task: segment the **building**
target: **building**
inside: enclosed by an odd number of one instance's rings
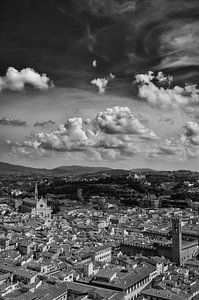
[[[198,248],[198,239],[197,239],[182,235],[182,228],[181,219],[175,216],[172,220],[172,230],[171,234],[172,238],[171,240],[170,235],[164,237],[162,241],[162,237],[156,239],[152,238],[151,240],[144,243],[144,239],[139,243],[129,242],[125,242],[121,243],[121,252],[127,255],[132,256],[139,254],[146,256],[163,256],[173,262],[177,265],[182,266],[189,260],[193,258],[197,254]]]
[[[50,206],[48,206],[47,201],[47,200],[42,197],[39,200],[38,193],[37,182],[35,185],[34,199],[24,199],[21,206],[20,205],[20,210],[25,213],[30,213],[31,218],[32,217],[36,217],[37,216],[46,219],[50,219],[51,217],[52,210]]]
[[[198,241],[195,239],[187,238],[182,236],[182,230],[181,219],[177,217],[176,219],[176,217],[172,219],[172,254],[173,260],[177,265],[181,266],[185,264],[187,260],[191,259],[197,251],[198,245]]]
[[[179,265],[181,265],[182,257],[182,250],[181,252],[182,246],[182,231],[181,224],[179,218],[173,218],[172,221],[172,238],[173,250],[172,248],[173,261],[177,263]]]
[[[188,260],[185,264],[186,269],[191,270],[198,272],[199,272],[199,261],[195,259],[190,259],[192,260]]]
[[[121,269],[118,268],[114,269],[109,268],[105,269],[101,269],[93,278],[93,280],[89,283],[93,286],[99,287],[111,290],[120,292],[124,294],[124,300],[132,300],[136,299],[138,295],[140,295],[141,291],[157,276],[157,272],[156,267],[146,263],[132,270],[128,270],[123,268]]]
[[[45,287],[43,287],[43,286],[39,288],[33,293],[29,293],[27,297],[28,298],[18,298],[21,299],[35,299],[46,300],[44,299],[53,300],[64,300],[69,299],[68,296],[68,283],[64,282],[56,285]],[[70,298],[73,299],[75,298]]]
[[[159,290],[151,288],[149,289],[147,289],[142,292],[142,296],[143,296],[142,300],[175,300],[186,300],[189,298],[185,297],[182,297],[182,295],[179,295],[175,294],[168,290]]]
[[[160,206],[160,200],[154,195],[149,195],[147,196],[146,196],[139,200],[139,206],[142,208],[159,208]]]
[[[98,300],[96,299],[103,300],[124,300],[125,298],[123,293],[119,291],[103,288],[91,286],[86,284],[82,284],[78,282],[67,282],[68,291],[67,295],[67,299],[69,300],[80,299],[89,299]]]
[[[28,255],[35,250],[35,247],[36,243],[32,241],[27,240],[23,239],[25,240],[19,241],[18,245],[18,249],[22,255]]]
[[[141,173],[134,173],[134,170],[130,170],[129,173],[128,178],[133,178],[135,180],[145,180],[146,179],[146,175]]]
[[[79,201],[83,201],[84,200],[83,195],[82,189],[80,188],[78,188],[77,191],[77,198]]]
[[[112,252],[112,248],[109,246],[100,246],[102,247],[97,247],[92,250],[91,253],[92,260],[95,261],[108,262],[106,263],[111,262]]]

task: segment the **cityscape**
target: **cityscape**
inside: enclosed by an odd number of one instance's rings
[[[184,170],[176,171],[156,171],[148,169],[123,170],[117,169],[74,166],[57,168],[53,176],[53,170],[27,168],[15,165],[1,163],[0,182],[0,287],[1,299],[99,299],[116,299],[120,300],[149,299],[198,299],[199,295],[199,205],[197,201],[199,194],[199,173]]]
[[[0,300],[199,300],[199,0],[0,0]]]

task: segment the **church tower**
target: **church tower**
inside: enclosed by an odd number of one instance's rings
[[[173,262],[174,262],[179,266],[183,265],[182,264],[182,236],[181,219],[178,217],[174,217],[172,220],[172,245],[173,249],[172,250]]]
[[[35,187],[34,197],[36,204],[38,201],[38,189],[37,184],[36,182]]]
[[[38,191],[37,182],[35,185],[34,198],[35,202],[34,206],[31,211],[31,217],[35,217],[37,216],[44,219],[51,219],[51,215],[52,211],[50,206],[48,206],[47,201],[47,199],[43,199],[43,197],[42,196],[39,200],[38,195]]]

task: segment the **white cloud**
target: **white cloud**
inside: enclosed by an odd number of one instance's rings
[[[27,84],[31,85],[35,88],[43,90],[48,89],[52,84],[49,78],[44,74],[41,75],[33,70],[32,68],[26,68],[19,71],[12,67],[8,67],[7,71],[5,76],[0,77],[0,91],[4,90],[5,89],[9,89],[15,91],[20,91],[24,89]]]
[[[196,122],[191,121],[187,122],[184,126],[185,131],[184,133],[183,140],[185,141],[189,141],[190,144],[194,145],[199,146],[199,124]]]
[[[113,80],[115,78],[115,74],[114,76],[111,72],[108,77],[93,79],[91,82],[91,84],[96,85],[98,87],[99,91],[100,94],[104,94],[106,90],[106,88],[110,80]]]
[[[93,60],[92,65],[95,69],[97,66],[97,61],[95,60]]]
[[[106,89],[106,87],[108,83],[108,79],[104,78],[96,78],[98,79],[93,79],[91,82],[91,84],[96,85],[98,87],[99,91],[100,94],[104,94],[104,93]]]
[[[107,111],[98,113],[96,117],[96,122],[98,126],[99,126],[101,130],[108,134],[137,134],[144,135],[149,137],[154,138],[156,137],[154,133],[149,129],[144,126],[132,113],[130,109],[127,107],[121,107],[117,106],[115,107],[106,109],[106,110]]]
[[[135,79],[136,83],[141,84],[148,84],[155,78],[154,73],[155,72],[150,71],[147,73],[143,74],[139,74],[135,75]]]
[[[177,86],[177,85],[172,88],[170,86],[173,79],[172,76],[166,76],[161,72],[159,72],[156,77],[153,72],[150,71],[146,74],[139,74],[135,76],[139,91],[139,96],[147,101],[151,106],[159,108],[168,108],[172,109],[181,108],[186,112],[188,112],[188,108],[191,106],[199,105],[199,90],[196,85],[187,84],[183,87]],[[161,83],[165,86],[160,86]]]
[[[157,82],[164,83],[168,83],[169,87],[171,83],[172,83],[173,79],[173,77],[171,75],[165,76],[162,71],[159,71],[156,77],[155,78],[159,81]]]
[[[40,155],[45,155],[51,152],[61,152],[65,153],[70,152],[80,152],[89,157],[91,154],[101,159],[113,159],[132,156],[139,152],[139,145],[150,144],[150,140],[152,141],[158,138],[153,131],[145,127],[139,120],[135,118],[131,111],[128,107],[115,107],[107,109],[103,112],[98,113],[94,119],[84,119],[80,117],[68,118],[65,123],[58,125],[57,130],[53,131],[49,133],[45,132],[34,133],[24,141],[14,143],[10,141],[6,143],[13,149],[16,148],[20,151],[20,149],[26,149],[32,153],[36,152]]]

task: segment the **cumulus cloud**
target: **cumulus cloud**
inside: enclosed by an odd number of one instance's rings
[[[104,94],[106,89],[106,87],[108,83],[108,79],[104,78],[96,78],[98,79],[93,79],[91,82],[91,84],[96,85],[98,87],[99,91],[100,94]]]
[[[184,130],[183,140],[189,141],[190,143],[190,144],[194,145],[199,146],[199,123],[191,121],[187,122],[184,126],[184,128],[185,132]]]
[[[41,90],[45,90],[49,88],[52,84],[46,74],[41,75],[33,70],[32,68],[26,68],[19,71],[13,67],[9,67],[7,70],[6,75],[0,77],[0,91],[7,89],[15,91],[20,91],[24,89],[27,84],[32,86],[33,87]]]
[[[107,84],[108,86],[109,81],[115,78],[115,74],[114,76],[111,72],[108,77],[102,78],[93,79],[91,82],[91,84],[96,85],[98,87],[99,91],[100,94],[104,94],[106,90]]]
[[[171,88],[171,84],[173,80],[172,76],[165,76],[161,71],[155,76],[153,72],[149,71],[148,73],[144,74],[137,74],[135,77],[135,81],[138,85],[139,92],[139,96],[147,101],[151,106],[159,108],[171,108],[169,109],[182,108],[186,112],[188,112],[187,108],[192,106],[199,105],[199,90],[196,85],[187,84],[183,87],[181,87],[176,85]]]
[[[168,86],[170,86],[173,81],[173,76],[170,75],[166,76],[164,75],[162,71],[159,71],[155,78],[156,78],[158,82],[163,83],[168,83]]]
[[[147,139],[147,143],[158,138],[153,131],[147,128],[136,118],[128,107],[114,107],[106,109],[104,112],[100,112],[92,119],[85,119],[80,117],[68,118],[64,124],[58,125],[56,130],[49,133],[45,132],[34,133],[24,141],[20,142],[15,142],[7,141],[7,145],[13,148],[22,149],[28,149],[29,152],[36,152],[44,156],[50,152],[61,152],[65,153],[70,152],[81,152],[90,158],[91,152],[96,157],[103,159],[113,159],[132,156],[139,152],[139,144],[145,144]]]
[[[1,118],[0,119],[0,125],[5,125],[20,126],[26,126],[27,124],[26,122],[19,119],[12,119],[8,117],[3,117]]]
[[[55,125],[55,122],[51,120],[47,120],[49,121],[40,122],[36,122],[34,125],[34,127],[47,127],[53,125]]]
[[[150,71],[147,73],[143,74],[139,74],[135,75],[135,79],[136,83],[141,84],[150,84],[153,79],[155,78],[154,73],[155,72]]]
[[[120,107],[116,106],[116,107],[106,109],[106,111],[98,113],[96,117],[96,122],[102,131],[103,131],[108,134],[136,134],[145,135],[152,138],[155,138],[156,136],[151,130],[147,128],[132,114],[131,110],[127,107]]]

